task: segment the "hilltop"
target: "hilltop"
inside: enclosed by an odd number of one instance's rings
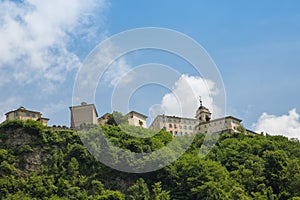
[[[63,128],[55,129],[47,127],[36,121],[7,121],[0,126],[0,195],[2,199],[294,199],[300,199],[300,141],[291,141],[284,137],[278,136],[249,135],[242,133],[222,134],[217,143],[206,157],[200,159],[199,150],[206,136],[198,133],[189,149],[174,163],[157,171],[141,174],[125,173],[109,168],[95,159],[87,150],[81,141],[77,131]],[[116,145],[133,152],[151,152],[161,148],[171,142],[173,138],[170,134],[162,130],[149,138],[140,139],[130,136],[117,126],[113,125],[104,125],[101,130]],[[138,127],[132,127],[128,125],[127,129],[138,134],[144,133],[148,134],[149,130]],[[95,125],[94,130],[99,129]]]

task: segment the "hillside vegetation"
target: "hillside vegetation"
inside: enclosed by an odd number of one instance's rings
[[[199,151],[205,137],[203,134],[198,134],[189,148],[183,155],[172,164],[154,172],[139,174],[120,172],[104,165],[92,156],[82,143],[79,136],[80,132],[67,129],[53,129],[45,127],[38,122],[30,121],[10,121],[0,125],[0,199],[121,199],[142,200],[153,199],[157,200],[178,199],[234,199],[238,200],[259,199],[300,199],[300,144],[297,140],[291,141],[284,137],[280,136],[246,135],[242,133],[234,134],[222,134],[217,143],[205,158],[200,158]],[[123,129],[112,124],[101,127],[101,132],[105,134],[112,143],[130,152],[147,153],[160,149],[174,140],[167,132],[161,131],[148,138],[137,138],[124,133],[124,129],[133,133],[133,135],[139,134],[152,135],[151,131],[137,127],[132,127],[124,125]],[[92,127],[92,133],[100,132],[100,127]],[[94,144],[98,144],[98,140],[94,140]]]

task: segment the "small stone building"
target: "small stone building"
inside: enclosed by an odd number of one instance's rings
[[[48,126],[48,124],[49,118],[44,118],[40,112],[28,110],[22,106],[17,109],[12,111],[10,111],[5,114],[6,116],[6,121],[9,120],[24,120],[24,121],[29,119],[31,120],[40,121],[43,125]]]
[[[136,126],[140,126],[144,128],[147,128],[146,121],[147,116],[144,115],[135,111],[132,111],[125,115],[128,117],[128,124],[131,125]]]
[[[98,124],[103,125],[107,124],[107,123],[109,119],[110,114],[108,113],[106,113],[99,118],[98,119]]]
[[[82,125],[88,125],[93,124],[97,125],[98,123],[98,119],[97,121],[98,116],[95,105],[93,104],[87,104],[86,102],[82,102],[81,105],[75,106],[70,106],[71,117],[71,121],[70,128],[74,129],[78,128]]]

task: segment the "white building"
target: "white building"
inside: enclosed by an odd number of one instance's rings
[[[185,118],[173,116],[163,115],[158,115],[154,120],[150,126],[149,128],[151,129],[158,130],[163,129],[175,136],[180,136],[182,135],[194,133],[195,127],[198,123],[198,121],[197,119],[189,118]]]
[[[81,105],[69,107],[71,112],[71,123],[70,127],[74,129],[80,127],[80,125],[97,124],[98,124],[97,117],[98,119],[98,115],[94,104],[87,104],[86,102],[82,102]]]
[[[211,116],[212,114],[209,109],[202,105],[202,101],[200,99],[200,105],[196,112],[195,118],[185,118],[173,116],[162,115],[158,115],[151,124],[149,128],[157,130],[163,129],[175,136],[179,136],[194,133],[216,133],[229,132],[231,133],[238,132],[238,127],[241,126],[241,120],[237,118],[231,116],[227,116],[223,118],[215,119],[211,120]],[[252,132],[247,130],[248,133]]]
[[[144,115],[135,111],[132,111],[125,115],[128,117],[128,124],[131,125],[136,126],[140,126],[144,128],[147,128],[146,121],[147,116]]]

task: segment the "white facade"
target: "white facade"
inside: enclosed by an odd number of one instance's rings
[[[196,132],[205,133],[215,133],[228,132],[232,133],[234,132],[238,132],[238,128],[241,124],[240,123],[242,120],[239,119],[231,116],[227,116],[227,117],[216,119],[201,123],[200,123],[194,128],[198,131]]]
[[[200,99],[200,107],[197,109],[195,118],[185,118],[173,116],[162,115],[158,115],[151,124],[149,128],[157,130],[163,129],[173,135],[178,136],[195,133],[214,133],[231,132],[229,133],[237,132],[240,125],[241,120],[235,117],[229,116],[222,118],[211,120],[211,114],[208,108],[204,107]]]
[[[147,116],[144,115],[135,111],[133,111],[129,112],[126,116],[128,117],[128,123],[129,125],[138,126],[145,128],[147,128],[146,121]]]
[[[198,121],[197,119],[189,118],[183,118],[174,116],[162,115],[158,115],[154,120],[150,126],[149,128],[151,129],[158,130],[163,129],[171,134],[175,136],[179,136],[183,135],[190,134],[194,133],[195,129],[195,127],[198,123]]]

